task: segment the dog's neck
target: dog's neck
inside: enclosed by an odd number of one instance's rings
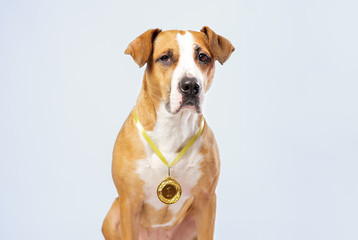
[[[155,97],[151,96],[148,90],[146,79],[146,72],[143,79],[143,81],[142,85],[136,104],[136,109],[138,116],[139,119],[142,125],[146,131],[152,131],[155,125],[157,117],[157,111],[160,101],[158,98],[153,98]]]
[[[152,131],[148,133],[153,140],[158,146],[162,151],[171,152],[179,152],[181,149],[193,135],[197,132],[199,128],[197,123],[199,118],[198,114],[192,111],[186,110],[180,112],[174,115],[168,112],[165,107],[164,103],[161,103],[159,109],[157,113],[157,117],[155,125]]]
[[[151,95],[146,85],[145,81],[143,81],[143,85],[136,104],[136,109],[139,120],[144,128],[152,139],[162,151],[171,152],[176,152],[182,148],[186,143],[199,129],[199,119],[201,122],[202,115],[197,113],[193,110],[181,110],[179,113],[175,114],[170,113],[166,110],[164,102]]]

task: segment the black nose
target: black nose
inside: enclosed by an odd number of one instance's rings
[[[182,93],[188,96],[193,97],[191,96],[196,96],[200,93],[201,89],[201,87],[198,82],[196,78],[189,77],[185,77],[180,81],[179,86],[179,88]]]

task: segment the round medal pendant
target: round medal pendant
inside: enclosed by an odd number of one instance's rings
[[[180,184],[171,177],[170,176],[161,182],[157,189],[157,193],[159,200],[166,204],[172,204],[176,202],[180,199],[181,195],[181,188]]]

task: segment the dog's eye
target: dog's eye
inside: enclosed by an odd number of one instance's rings
[[[206,63],[210,61],[210,57],[206,54],[204,53],[200,53],[198,56],[199,61],[203,63]]]
[[[157,59],[159,60],[159,61],[163,63],[168,64],[171,62],[171,57],[168,55],[163,55]]]

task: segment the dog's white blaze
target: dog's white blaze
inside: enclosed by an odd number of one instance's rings
[[[195,48],[193,35],[188,31],[182,36],[179,32],[177,35],[177,41],[179,48],[179,61],[177,66],[173,73],[171,84],[170,103],[170,110],[175,113],[179,108],[181,104],[182,96],[178,88],[178,85],[183,76],[187,75],[196,78],[199,82],[203,90],[204,88],[204,78],[202,73],[199,68],[195,63],[194,54]],[[203,93],[204,91],[202,91],[199,97],[202,103]]]
[[[198,120],[198,115],[192,111],[184,110],[175,115],[168,113],[165,106],[163,102],[157,114],[157,121],[153,130],[147,133],[156,144],[169,163],[178,155],[177,150],[183,146],[198,130],[197,122]],[[198,152],[201,144],[200,136],[198,139],[187,152],[172,169],[171,174],[174,179],[178,181],[182,188],[182,195],[179,201],[169,206],[169,210],[173,213],[173,218],[166,223],[155,225],[152,227],[169,226],[175,221],[175,216],[183,206],[183,205],[191,196],[191,190],[196,184],[200,176],[200,172],[199,168],[202,157]],[[164,207],[168,206],[160,201],[157,196],[157,187],[167,176],[168,169],[155,153],[152,150],[144,138],[141,136],[143,143],[146,147],[147,154],[147,158],[138,161],[137,172],[145,183],[144,190],[146,197],[145,203],[149,204],[158,210]]]

